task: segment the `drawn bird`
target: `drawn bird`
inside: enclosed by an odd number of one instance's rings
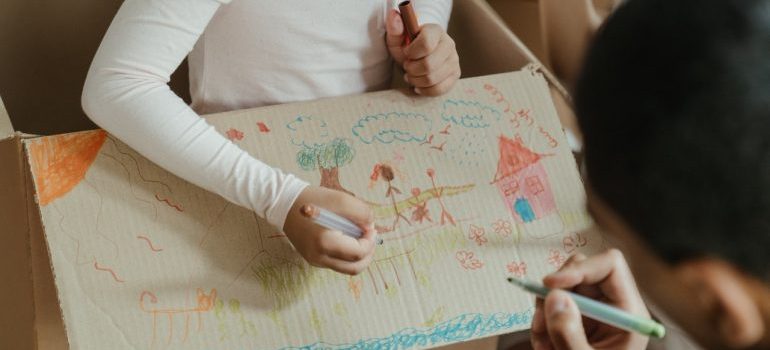
[[[446,141],[445,141],[438,146],[432,146],[429,148],[434,149],[441,151],[443,151],[444,146],[446,143]]]
[[[450,135],[448,134],[450,134],[449,131],[448,131],[451,126],[451,124],[448,124],[441,132],[440,130],[440,134]]]
[[[430,135],[429,135],[427,140],[421,143],[420,144],[420,145],[427,144],[432,144],[432,139],[433,141],[434,135],[432,134]]]

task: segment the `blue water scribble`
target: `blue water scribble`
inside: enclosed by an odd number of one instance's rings
[[[531,321],[533,309],[524,312],[512,313],[501,312],[492,314],[482,314],[478,313],[464,314],[440,323],[433,327],[419,328],[407,328],[383,338],[364,339],[352,344],[330,344],[321,342],[299,347],[288,347],[280,350],[325,350],[330,349],[371,350],[399,350],[417,347],[435,346],[450,343],[468,340],[501,333],[519,326],[528,325]]]
[[[389,112],[381,114],[366,116],[360,119],[352,128],[352,133],[364,143],[369,144],[376,142],[387,144],[393,143],[394,141],[407,142],[422,142],[426,140],[427,136],[431,129],[432,123],[431,119],[422,114],[414,113]]]
[[[486,128],[490,126],[492,121],[499,121],[502,116],[500,111],[491,106],[484,105],[478,102],[474,101],[457,100],[449,99],[444,102],[441,116],[443,120],[458,125],[469,128]]]

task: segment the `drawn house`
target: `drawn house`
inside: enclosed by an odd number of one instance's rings
[[[518,135],[513,139],[500,135],[499,140],[499,149],[500,155],[496,173],[492,182],[496,185],[509,211],[519,223],[529,223],[544,217],[556,211],[554,198],[545,169],[540,161],[544,156],[533,151],[525,146]]]

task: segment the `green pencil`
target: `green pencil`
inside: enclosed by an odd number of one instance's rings
[[[658,338],[662,338],[665,334],[665,330],[664,326],[653,320],[633,315],[620,309],[571,292],[567,292],[577,305],[582,315],[606,324],[631,332],[637,332],[644,335]],[[508,282],[536,295],[543,298],[549,293],[549,289],[541,285],[523,280],[509,277]]]

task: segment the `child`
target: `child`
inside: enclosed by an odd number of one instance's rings
[[[589,192],[588,206],[597,222],[625,255],[613,250],[589,258],[575,255],[561,270],[543,279],[549,287],[571,289],[643,316],[649,316],[630,271],[648,297],[705,348],[770,348],[770,145],[770,0],[628,0],[609,18],[590,51],[576,89],[576,110],[585,139],[585,162]],[[532,342],[535,349],[601,348],[606,349],[644,349],[648,339],[581,318],[574,303],[561,292],[553,292],[543,301],[538,302],[532,325]]]
[[[445,32],[452,0],[414,0],[414,6],[423,23],[419,36],[408,46],[403,45],[403,22],[385,0],[126,0],[114,18],[92,63],[83,92],[83,108],[92,120],[149,159],[184,179],[221,195],[230,201],[251,209],[277,227],[282,228],[297,250],[309,263],[349,274],[356,274],[368,266],[373,254],[373,220],[368,205],[342,192],[311,186],[295,177],[260,162],[217,133],[199,114],[324,97],[360,93],[389,87],[393,59],[404,68],[406,81],[414,86],[417,94],[436,95],[448,91],[460,76],[459,61],[452,39]],[[301,217],[298,208],[299,203],[316,203],[350,219],[365,230],[366,234],[358,240],[322,228]],[[168,89],[169,76],[189,53],[192,105],[188,106]]]

